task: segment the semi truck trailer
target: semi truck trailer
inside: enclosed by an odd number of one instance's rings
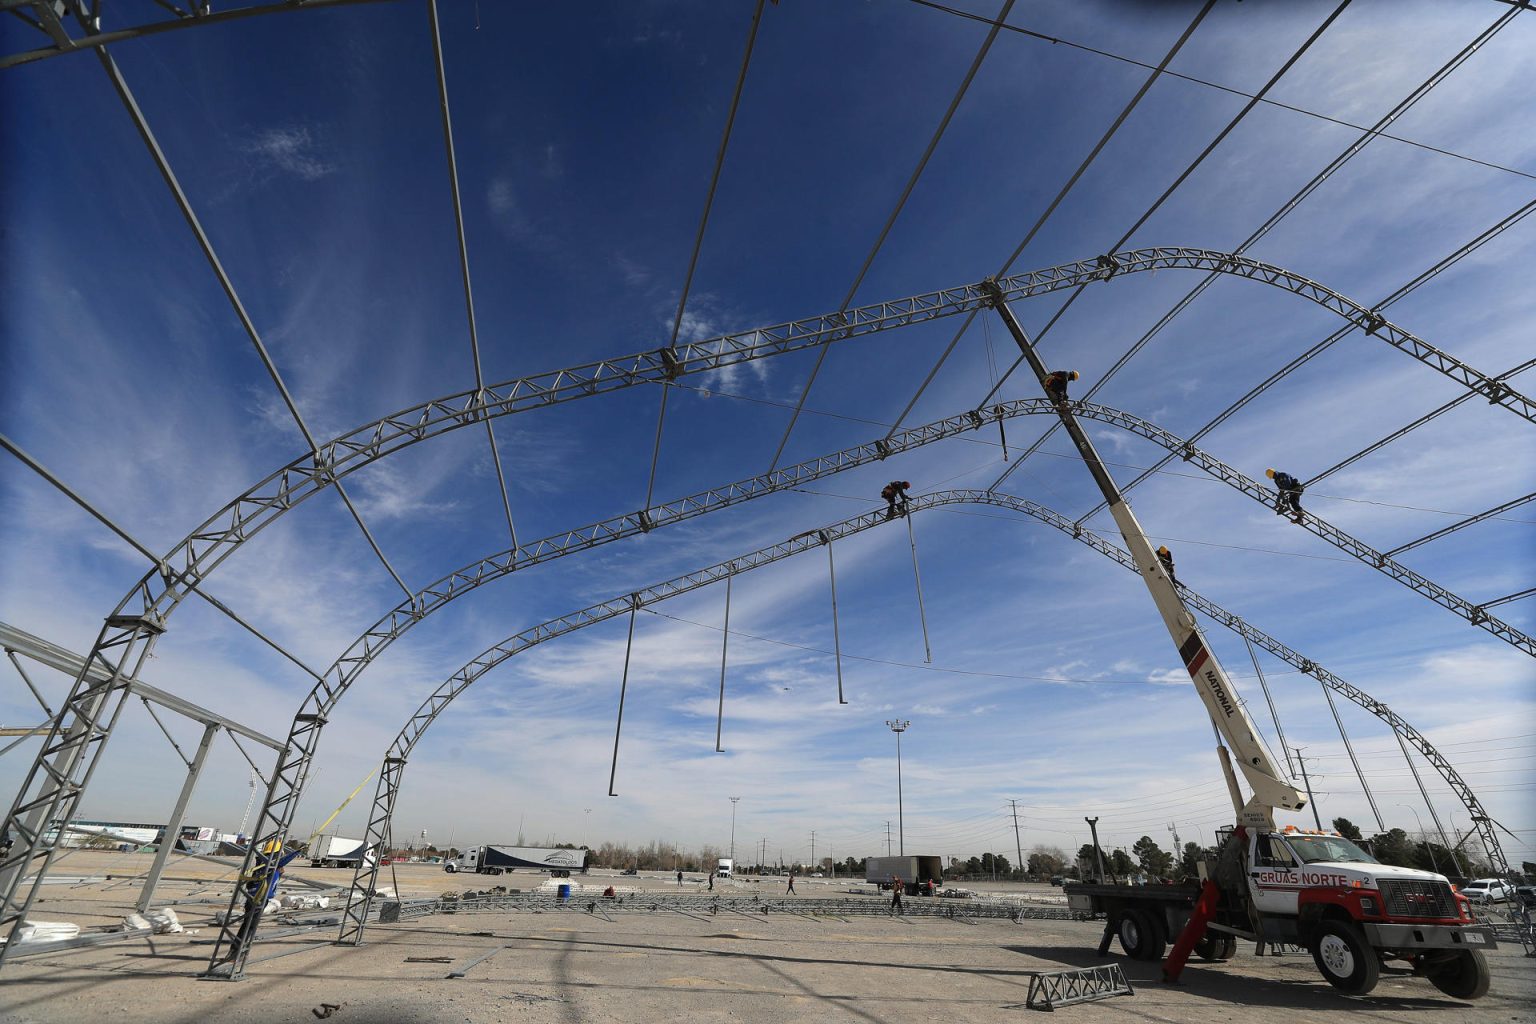
[[[314,837],[309,846],[308,854],[312,867],[356,867],[367,853],[364,840],[350,838],[332,834],[321,834]]]
[[[917,895],[926,890],[926,883],[931,879],[937,887],[942,881],[942,857],[934,855],[866,857],[866,881],[877,884],[884,891],[893,885],[893,878],[900,878],[905,892],[910,895]]]
[[[467,849],[457,858],[445,858],[444,869],[448,873],[465,872],[497,875],[511,872],[519,868],[546,871],[555,877],[569,877],[573,870],[583,874],[587,873],[586,857],[587,851],[580,849],[533,848],[501,845],[485,845]]]

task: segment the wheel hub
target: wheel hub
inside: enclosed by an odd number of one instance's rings
[[[1342,978],[1348,977],[1353,973],[1355,965],[1353,953],[1346,942],[1336,936],[1328,935],[1323,938],[1319,945],[1319,955],[1321,960],[1331,973]]]

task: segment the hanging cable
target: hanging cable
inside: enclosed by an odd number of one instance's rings
[[[632,595],[625,654],[621,679],[621,691],[617,714],[614,747],[612,757],[608,796],[613,797],[617,796],[614,789],[620,738],[627,686],[627,679],[632,651],[636,611],[640,606],[639,595]]]

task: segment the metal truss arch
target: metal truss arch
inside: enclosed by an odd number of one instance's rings
[[[0,13],[15,13],[49,39],[52,45],[0,55],[0,69],[76,52],[86,52],[116,43],[165,32],[241,19],[255,15],[312,8],[336,7],[382,2],[378,0],[279,0],[275,2],[253,3],[214,12],[210,0],[191,0],[184,10],[165,3],[158,4],[165,16],[119,29],[104,29],[102,22],[103,9],[108,6],[108,0],[0,0]],[[72,33],[64,21],[64,15],[72,16],[77,30]]]
[[[1012,276],[987,285],[972,284],[700,341],[682,347],[644,352],[519,379],[426,402],[351,431],[290,462],[219,510],[179,543],[137,583],[110,614],[86,661],[104,669],[104,679],[78,677],[7,818],[19,841],[0,860],[0,932],[15,932],[31,905],[54,852],[38,822],[72,813],[109,738],[128,681],[164,630],[168,616],[225,559],[279,517],[357,470],[417,442],[489,419],[644,384],[664,384],[685,375],[775,356],[982,308],[993,303],[1034,296],[1131,273],[1164,269],[1189,269],[1233,274],[1286,290],[1320,304],[1523,418],[1536,421],[1536,404],[1504,383],[1491,379],[1328,288],[1280,268],[1243,257],[1206,249],[1164,247],[1133,250]],[[302,787],[307,759],[279,772],[268,801],[290,800]],[[1399,578],[1461,614],[1470,605],[1404,569]],[[46,857],[25,900],[14,900],[25,869],[39,857]],[[311,748],[324,716],[313,715],[292,739]],[[1476,608],[1472,620],[1497,632],[1501,625]],[[1351,553],[1368,558],[1378,553],[1355,541]],[[336,699],[329,683],[321,681],[325,701]],[[11,946],[0,946],[0,965]]]
[[[532,647],[594,625],[876,527],[889,521],[882,509],[797,535],[791,539],[530,627],[489,648],[465,664],[427,697],[404,725],[384,757],[365,839],[368,849],[386,841],[405,766],[416,745],[457,696],[497,666]],[[1210,600],[1185,587],[1182,594],[1193,607],[1375,715],[1412,746],[1433,766],[1467,809],[1499,872],[1508,871],[1493,823],[1469,785],[1425,737],[1386,705]],[[1053,510],[1029,500],[991,491],[951,490],[912,497],[910,513],[957,504],[984,504],[1020,512],[1054,527],[1138,574],[1144,571],[1125,550]],[[346,945],[361,942],[377,881],[378,863],[364,860],[356,870],[338,940]]]

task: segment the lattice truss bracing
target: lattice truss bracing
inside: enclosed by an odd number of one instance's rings
[[[404,726],[384,757],[368,825],[367,846],[381,848],[388,836],[404,768],[417,744],[457,696],[494,668],[537,645],[834,542],[889,523],[884,511],[875,511],[815,529],[774,546],[758,550],[537,625],[504,640],[467,663],[428,696]],[[1424,756],[1456,793],[1500,864],[1505,863],[1495,828],[1470,787],[1424,736],[1384,704],[1198,593],[1186,590],[1185,599],[1195,608],[1367,710],[1387,724]],[[1137,566],[1128,552],[1052,510],[1031,501],[990,491],[941,491],[914,497],[908,514],[955,504],[982,504],[1018,512],[1057,528],[1137,574],[1153,568]],[[378,880],[378,861],[360,861],[343,918],[340,942],[360,942]]]
[[[745,47],[666,345],[490,383],[483,370],[481,324],[469,276],[477,213],[470,185],[462,191],[438,3],[373,5],[372,0],[285,0],[283,3],[132,3],[129,0],[0,0],[9,28],[0,69],[86,50],[95,54],[304,444],[297,456],[207,518],[163,555],[155,553],[5,437],[4,448],[132,546],[153,566],[107,617],[68,694],[49,714],[45,738],[4,825],[17,842],[0,860],[0,939],[14,935],[37,897],[63,832],[49,827],[76,816],[129,694],[148,692],[140,676],[174,613],[189,596],[213,608],[286,658],[314,683],[295,715],[267,791],[241,877],[255,880],[267,869],[261,849],[288,840],[327,723],[340,700],[393,643],[429,617],[488,584],[559,559],[1052,411],[1044,398],[1005,399],[1000,393],[1014,370],[992,375],[985,397],[972,408],[918,427],[904,426],[907,417],[975,319],[994,302],[1064,296],[1039,337],[1050,334],[1074,302],[1089,307],[1158,271],[1195,271],[1198,283],[1077,402],[1077,414],[1167,453],[1130,487],[1176,461],[1268,506],[1275,490],[1196,446],[1201,440],[1287,376],[1346,338],[1375,352],[1381,367],[1409,368],[1457,396],[1315,476],[1316,482],[1357,462],[1455,408],[1472,401],[1493,409],[1487,415],[1536,423],[1536,403],[1519,388],[1526,361],[1498,374],[1462,357],[1475,346],[1460,336],[1454,343],[1430,343],[1386,316],[1387,309],[1521,222],[1536,206],[1522,195],[1522,206],[1397,289],[1369,305],[1248,251],[1369,146],[1413,147],[1497,175],[1534,175],[1413,139],[1397,121],[1443,82],[1500,40],[1527,4],[1492,5],[1486,26],[1370,127],[1322,119],[1361,134],[1241,243],[1228,248],[1145,246],[1140,231],[1252,111],[1318,113],[1283,103],[1276,89],[1328,34],[1349,5],[1341,4],[1292,43],[1296,47],[1262,86],[1225,90],[1248,100],[1130,228],[1086,250],[1102,254],[1023,273],[1011,273],[1015,261],[1059,209],[1066,210],[1114,150],[1115,133],[1146,113],[1138,106],[1170,77],[1215,90],[1213,85],[1184,73],[1187,42],[1199,42],[1224,12],[1214,1],[1181,16],[1194,16],[1157,66],[1094,50],[1104,58],[1135,66],[1140,86],[993,279],[884,301],[854,304],[910,198],[931,186],[923,178],[970,89],[1025,34],[1069,50],[1077,44],[1019,28],[1013,2],[1003,2],[995,17],[968,16],[981,24],[965,50],[969,63],[841,304],[832,312],[745,331],[695,331],[709,294],[694,287],[719,185],[730,180],[728,156],[738,111],[750,114],[754,100],[751,68],[759,32],[773,32],[763,2],[752,7]],[[450,198],[467,337],[449,330],[461,356],[466,339],[473,373],[448,382],[455,393],[411,406],[323,442],[311,430],[184,188],[107,48],[132,40],[269,13],[355,5],[427,9],[417,31],[430,29],[433,81],[446,165],[435,172]],[[404,596],[318,672],[209,592],[208,579],[246,543],[312,498],[333,493]],[[1200,429],[1182,435],[1147,418],[1092,400],[1101,386],[1205,292],[1257,283],[1306,301],[1304,313],[1327,312],[1339,326]],[[508,416],[599,398],[598,409],[649,393],[660,397],[649,476],[642,493],[623,490],[634,511],[520,541],[507,465]],[[422,452],[456,442],[442,439],[465,427],[488,448],[511,547],[475,560],[421,588],[405,582],[348,491],[350,477],[376,464],[399,465]],[[708,389],[738,371],[814,362],[766,473],[674,499],[654,501],[659,466],[676,442],[665,430],[671,401],[696,385]],[[904,351],[926,325],[957,317],[962,326],[882,438],[788,466],[779,463],[823,365],[860,351],[864,360]],[[425,701],[385,758],[369,823],[371,839],[387,839],[406,760],[426,729],[460,690],[521,649],[881,524],[875,512],[528,629],[467,664]],[[1500,503],[1467,510],[1442,527],[1393,543],[1370,543],[1309,509],[1301,528],[1331,547],[1525,654],[1536,655],[1536,643],[1509,612],[1491,613],[1531,595],[1530,589],[1463,597],[1461,581],[1435,581],[1397,558],[1528,509],[1533,496],[1500,495]],[[1505,865],[1496,824],[1450,761],[1385,703],[1349,684],[1207,599],[1189,591],[1190,603],[1212,618],[1386,722],[1400,742],[1425,757],[1470,815],[1476,834],[1499,868]],[[991,504],[1049,523],[1133,570],[1126,554],[1082,526],[1097,508],[1074,519],[997,489],[1048,441],[1049,430],[1015,459],[991,487],[920,494],[914,511],[954,503]],[[224,976],[239,977],[262,919],[238,887],[232,896],[211,967]],[[291,148],[307,144],[304,130],[274,140],[302,173],[324,174],[324,163]],[[369,912],[366,903],[349,905],[343,937],[356,942]],[[503,216],[515,203],[493,184],[488,204]],[[301,30],[328,15],[261,20]],[[80,64],[63,60],[31,73]],[[1030,381],[1013,381],[1030,395]]]

